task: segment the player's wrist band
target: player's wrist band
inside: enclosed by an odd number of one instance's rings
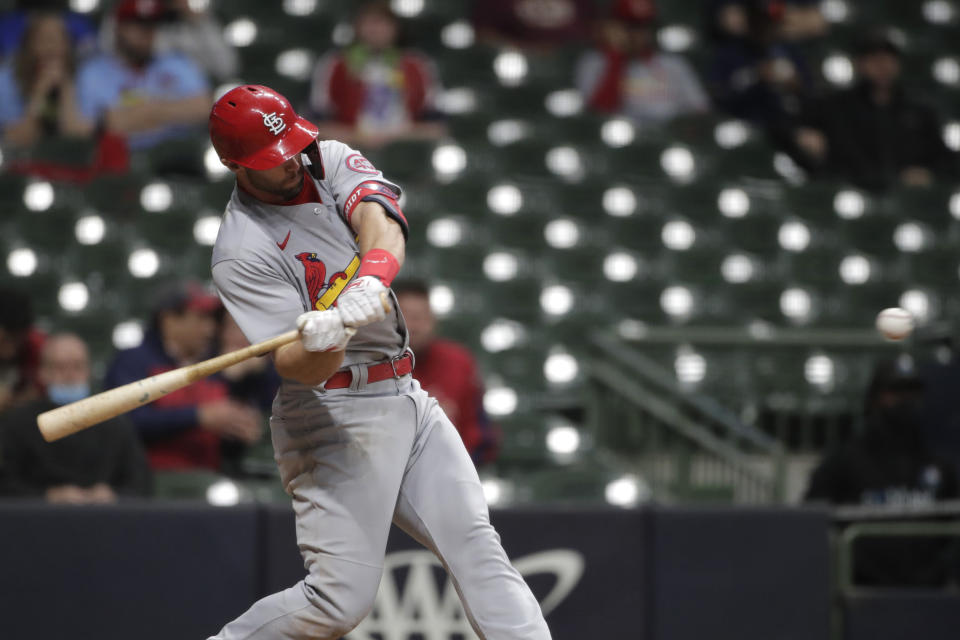
[[[363,258],[357,276],[358,278],[364,276],[374,276],[381,280],[385,287],[389,287],[400,270],[400,265],[396,257],[386,250],[378,248],[375,248],[368,251]]]

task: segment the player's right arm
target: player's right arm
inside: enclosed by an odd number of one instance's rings
[[[329,337],[310,330],[314,328],[330,331],[329,324],[317,327],[297,326],[299,317],[305,316],[300,295],[292,285],[270,269],[267,265],[246,260],[222,260],[213,266],[213,278],[223,303],[250,342],[255,343],[296,328],[301,330],[301,337],[307,339],[290,343],[279,348],[272,354],[277,371],[281,377],[315,387],[325,381],[339,369],[343,360],[343,350],[323,350],[316,347],[326,347],[322,340]],[[308,339],[312,334],[314,341]]]
[[[278,348],[274,353],[274,363],[278,372],[282,377],[293,380],[309,386],[316,386],[326,381],[339,369],[343,361],[344,355],[344,350],[322,352],[310,351],[306,350],[302,341],[296,341]]]

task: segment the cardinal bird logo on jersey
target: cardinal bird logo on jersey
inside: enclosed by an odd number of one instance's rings
[[[316,310],[324,310],[333,306],[338,296],[350,281],[359,268],[361,258],[356,254],[346,268],[331,275],[328,280],[326,273],[326,264],[318,258],[316,252],[303,252],[294,256],[304,265],[304,279],[310,299],[311,307]]]

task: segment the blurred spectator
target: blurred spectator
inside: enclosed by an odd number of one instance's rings
[[[31,302],[29,296],[13,289],[0,289],[0,411],[37,398],[41,395],[43,388],[38,376],[41,349],[44,341],[44,334],[33,326],[34,321]]]
[[[811,74],[798,49],[782,39],[780,32],[784,14],[784,4],[773,0],[755,0],[741,5],[745,14],[743,31],[732,33],[717,44],[709,74],[709,82],[716,105],[733,116],[751,121],[766,128],[779,141],[786,131],[791,131],[806,99],[810,96],[813,87]]]
[[[115,502],[119,496],[145,495],[149,492],[150,477],[143,449],[132,427],[121,418],[116,418],[52,443],[45,443],[37,427],[37,415],[56,407],[82,399],[90,394],[90,367],[87,347],[79,337],[68,333],[49,336],[43,348],[39,375],[46,388],[46,397],[0,415],[0,494],[15,496],[44,496],[48,502],[80,504]]]
[[[936,112],[907,93],[901,82],[901,48],[887,30],[875,30],[864,34],[857,43],[855,59],[857,82],[853,88],[839,91],[811,105],[795,135],[801,163],[831,177],[839,177],[869,189],[880,190],[899,183],[909,186],[929,186],[935,178],[954,179],[959,175],[957,155],[947,148],[941,136],[941,125]]]
[[[273,401],[280,384],[280,379],[269,357],[261,357],[247,359],[220,372],[219,376],[226,383],[229,398],[257,410],[259,421],[263,424],[271,413]],[[250,344],[230,314],[224,312],[219,331],[219,350],[221,354],[228,353],[246,347]],[[241,440],[228,440],[223,442],[221,449],[223,456],[222,466],[227,475],[238,475],[242,472],[241,464],[247,449],[247,443]]]
[[[31,146],[42,137],[87,137],[93,133],[92,122],[82,115],[78,106],[75,87],[75,61],[72,42],[64,19],[56,13],[32,14],[26,25],[22,40],[12,59],[0,69],[0,125],[5,143],[20,146]]]
[[[927,448],[950,461],[960,479],[960,398],[956,392],[960,387],[960,353],[957,352],[953,339],[948,337],[943,340],[934,357],[922,363],[920,370],[925,386],[923,409],[923,441]]]
[[[443,135],[445,128],[436,101],[441,89],[433,63],[425,56],[400,47],[400,23],[387,2],[375,1],[361,5],[354,19],[355,42],[342,51],[329,54],[318,62],[313,74],[310,99],[311,110],[320,121],[320,137],[337,139],[360,147],[375,148],[399,139],[430,139]]]
[[[245,404],[229,398],[227,384],[216,376],[198,381],[131,412],[129,416],[145,443],[152,468],[160,470],[193,469],[200,468],[219,470],[221,461],[221,439],[252,443],[259,439],[262,427],[257,412]],[[220,309],[219,300],[194,283],[177,283],[158,292],[152,324],[140,346],[119,352],[110,366],[105,379],[105,387],[111,388],[200,361],[213,355],[217,326],[216,316]]]
[[[114,132],[127,136],[131,149],[146,148],[166,139],[181,136],[191,131],[190,126],[206,122],[212,104],[208,83],[197,65],[183,55],[171,53],[154,53],[154,44],[158,21],[164,17],[163,7],[157,2],[140,2],[136,0],[121,0],[114,13],[116,24],[116,53],[101,55],[83,64],[78,75],[77,90],[81,111],[89,119]]]
[[[479,39],[489,44],[522,47],[547,48],[579,43],[587,38],[589,26],[595,14],[595,3],[591,0],[479,0],[474,3],[473,22]]]
[[[667,121],[678,116],[706,111],[709,106],[707,97],[690,65],[680,56],[658,51],[655,32],[656,6],[652,0],[617,0],[612,7],[611,17],[602,23],[600,49],[584,53],[576,68],[576,84],[588,104],[595,110],[607,113],[621,112],[639,124],[653,124]]]
[[[33,12],[53,13],[59,16],[63,21],[78,55],[83,56],[92,53],[96,46],[96,27],[86,16],[67,10],[68,1],[64,0],[18,0],[14,3],[15,8],[0,14],[0,58],[6,58],[13,55],[20,46],[23,37],[27,30],[29,21]]]
[[[439,338],[435,335],[436,319],[429,304],[429,290],[423,282],[394,283],[393,289],[396,294],[409,334],[409,344],[415,355],[414,377],[428,393],[436,399],[460,434],[475,464],[479,465],[493,461],[498,453],[500,438],[499,430],[491,424],[483,408],[483,384],[473,356],[465,347],[452,341]]]
[[[827,456],[813,473],[806,498],[812,501],[821,500],[836,504],[883,505],[902,508],[930,505],[936,501],[958,498],[958,481],[953,467],[925,447],[921,436],[923,383],[909,356],[877,364],[866,397],[864,431],[838,451]],[[949,563],[944,560],[950,548],[937,540],[868,538],[861,541],[855,549],[855,581],[860,584],[936,585],[949,579]]]
[[[158,5],[157,12],[161,14],[163,19],[158,25],[154,45],[155,54],[180,53],[188,57],[210,77],[223,81],[236,77],[239,67],[239,59],[236,50],[225,41],[222,27],[208,9],[196,8],[197,3],[186,0],[145,0]],[[116,51],[116,19],[108,16],[101,24],[99,42],[104,51]]]
[[[820,9],[819,0],[759,0],[783,17],[778,21],[777,32],[778,37],[791,42],[800,42],[810,40],[825,35],[828,29],[828,24]],[[741,38],[747,35],[749,28],[749,14],[752,7],[758,4],[757,0],[710,0],[707,8],[708,22],[707,33],[716,41]]]

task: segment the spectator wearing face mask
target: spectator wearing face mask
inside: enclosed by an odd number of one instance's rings
[[[904,508],[933,505],[936,501],[958,498],[958,482],[952,465],[924,446],[922,435],[924,385],[910,357],[903,356],[897,359],[884,361],[877,365],[866,395],[864,430],[840,450],[826,456],[812,475],[806,497],[807,501],[823,501],[840,505],[862,505]],[[937,541],[918,539],[868,539],[855,546],[855,581],[860,584],[936,585],[947,581],[949,565],[944,559],[950,548]]]
[[[87,397],[90,393],[90,368],[87,347],[81,339],[71,334],[58,334],[49,337],[43,347],[39,375],[45,386],[45,397],[0,415],[0,494],[19,497],[41,497],[50,502],[78,504],[115,502],[120,496],[145,496],[149,489],[149,473],[144,452],[132,427],[121,418],[115,418],[51,444],[44,441],[37,427],[37,416],[46,411]]]

